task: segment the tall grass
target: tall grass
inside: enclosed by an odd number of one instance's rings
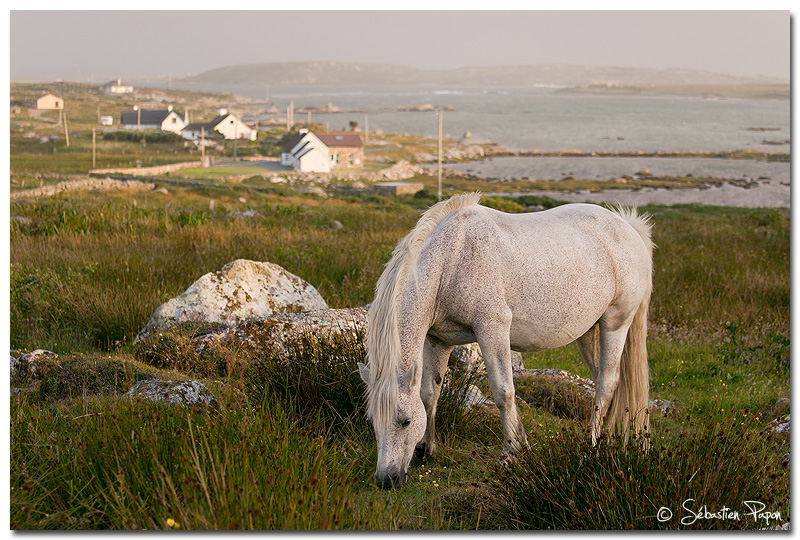
[[[566,427],[554,435],[541,433],[534,436],[530,449],[520,452],[516,461],[504,467],[498,467],[489,484],[491,493],[504,513],[504,522],[522,528],[566,530],[583,529],[623,530],[628,529],[758,529],[790,521],[788,462],[780,461],[777,443],[759,432],[755,416],[745,409],[696,418],[687,417],[675,428],[658,421],[650,451],[644,454],[637,440],[624,447],[619,441],[602,441],[598,447],[592,449],[584,430]],[[779,513],[782,521],[752,515],[746,501],[757,501],[764,504],[763,512]],[[740,519],[722,517],[727,507],[729,516],[738,511]]]
[[[89,400],[63,403],[53,410],[32,405],[23,395],[11,401],[11,529],[169,529],[173,520],[181,529],[283,529],[392,528],[392,511],[383,501],[352,497],[364,479],[356,458],[330,451],[331,439],[315,417],[296,418],[278,401],[264,401],[255,409],[225,407],[221,412],[192,412],[151,403],[114,399]]]

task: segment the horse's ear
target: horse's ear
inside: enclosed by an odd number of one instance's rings
[[[402,375],[398,381],[399,387],[410,386],[413,381],[417,365],[415,361],[408,370]]]
[[[366,385],[370,385],[370,371],[368,366],[358,361],[358,367],[360,376]]]

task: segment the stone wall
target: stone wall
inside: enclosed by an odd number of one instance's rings
[[[203,161],[177,163],[148,167],[130,168],[108,169],[94,169],[89,171],[90,174],[121,174],[139,176],[155,176],[165,174],[187,168],[195,168],[208,167],[214,162],[206,156],[207,159]]]

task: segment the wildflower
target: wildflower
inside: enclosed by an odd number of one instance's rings
[[[180,527],[180,523],[176,522],[173,518],[168,518],[166,522],[167,524],[170,528],[179,529]]]

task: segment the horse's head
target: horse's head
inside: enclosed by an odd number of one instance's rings
[[[369,367],[359,362],[360,375],[375,398],[369,410],[376,436],[378,454],[376,471],[374,477],[376,483],[382,490],[401,486],[407,479],[408,469],[417,443],[423,438],[427,423],[426,412],[420,396],[420,384],[415,363],[404,373],[397,375],[396,386],[390,384],[381,389],[373,388],[377,383],[371,380]],[[375,393],[383,393],[388,395],[374,396]],[[396,399],[391,395],[396,393]]]

